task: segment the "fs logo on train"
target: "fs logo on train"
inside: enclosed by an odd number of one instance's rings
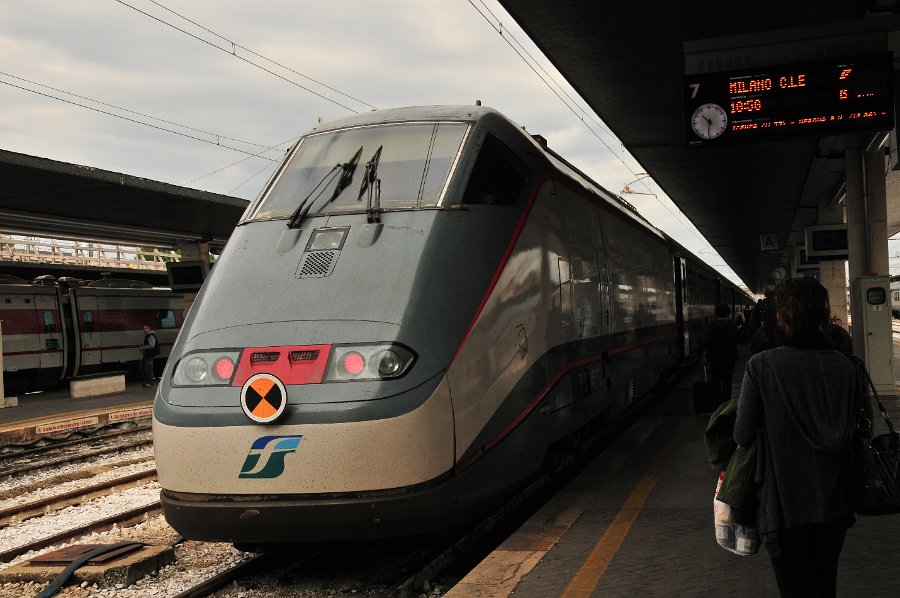
[[[261,373],[250,377],[243,386],[241,390],[241,405],[244,412],[250,419],[258,423],[268,424],[273,422],[281,416],[287,406],[287,394],[284,386],[280,380],[271,374]]]
[[[263,436],[254,441],[239,474],[239,478],[271,479],[279,476],[284,472],[285,464],[285,458],[290,454],[296,451],[303,435],[282,435],[280,436]]]

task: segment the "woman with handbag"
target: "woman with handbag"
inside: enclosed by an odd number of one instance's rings
[[[746,366],[734,429],[734,439],[740,445],[747,445],[756,439],[760,430],[765,456],[765,473],[759,496],[758,529],[771,560],[781,596],[835,596],[838,561],[846,531],[855,521],[846,490],[846,466],[855,425],[859,374],[854,364],[832,346],[823,333],[829,314],[827,290],[812,278],[793,278],[784,283],[778,295],[778,315],[787,333],[781,347],[752,356]]]

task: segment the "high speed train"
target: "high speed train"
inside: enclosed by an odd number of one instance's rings
[[[60,387],[69,378],[104,372],[134,370],[141,354],[138,348],[144,337],[142,326],[146,324],[154,328],[160,344],[161,354],[158,359],[161,369],[183,321],[184,303],[182,295],[139,281],[116,279],[84,281],[68,277],[41,276],[30,282],[15,276],[0,275],[0,320],[1,324],[4,386],[9,394]]]
[[[553,450],[585,428],[613,422],[636,407],[666,376],[700,350],[701,329],[719,301],[741,308],[750,298],[649,224],[628,204],[599,186],[499,112],[482,106],[434,106],[375,111],[320,125],[302,137],[237,226],[181,329],[157,392],[154,408],[153,439],[165,518],[184,538],[229,542],[257,548],[280,543],[386,538],[434,532],[481,512],[537,474]]]

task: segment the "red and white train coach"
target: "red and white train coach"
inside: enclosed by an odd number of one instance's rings
[[[162,367],[184,319],[183,297],[164,288],[155,288],[145,282],[111,279],[95,281],[82,286],[76,279],[42,277],[30,283],[15,276],[0,276],[0,321],[2,328],[3,376],[10,393],[58,387],[69,378],[110,371],[132,371],[140,358],[139,346],[143,340],[142,326],[146,324],[155,329],[161,347],[158,368]]]

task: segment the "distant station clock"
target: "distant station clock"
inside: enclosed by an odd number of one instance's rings
[[[694,132],[703,139],[713,139],[721,135],[726,129],[728,121],[728,117],[724,109],[716,103],[705,103],[698,107],[693,113],[691,121],[691,125]]]

